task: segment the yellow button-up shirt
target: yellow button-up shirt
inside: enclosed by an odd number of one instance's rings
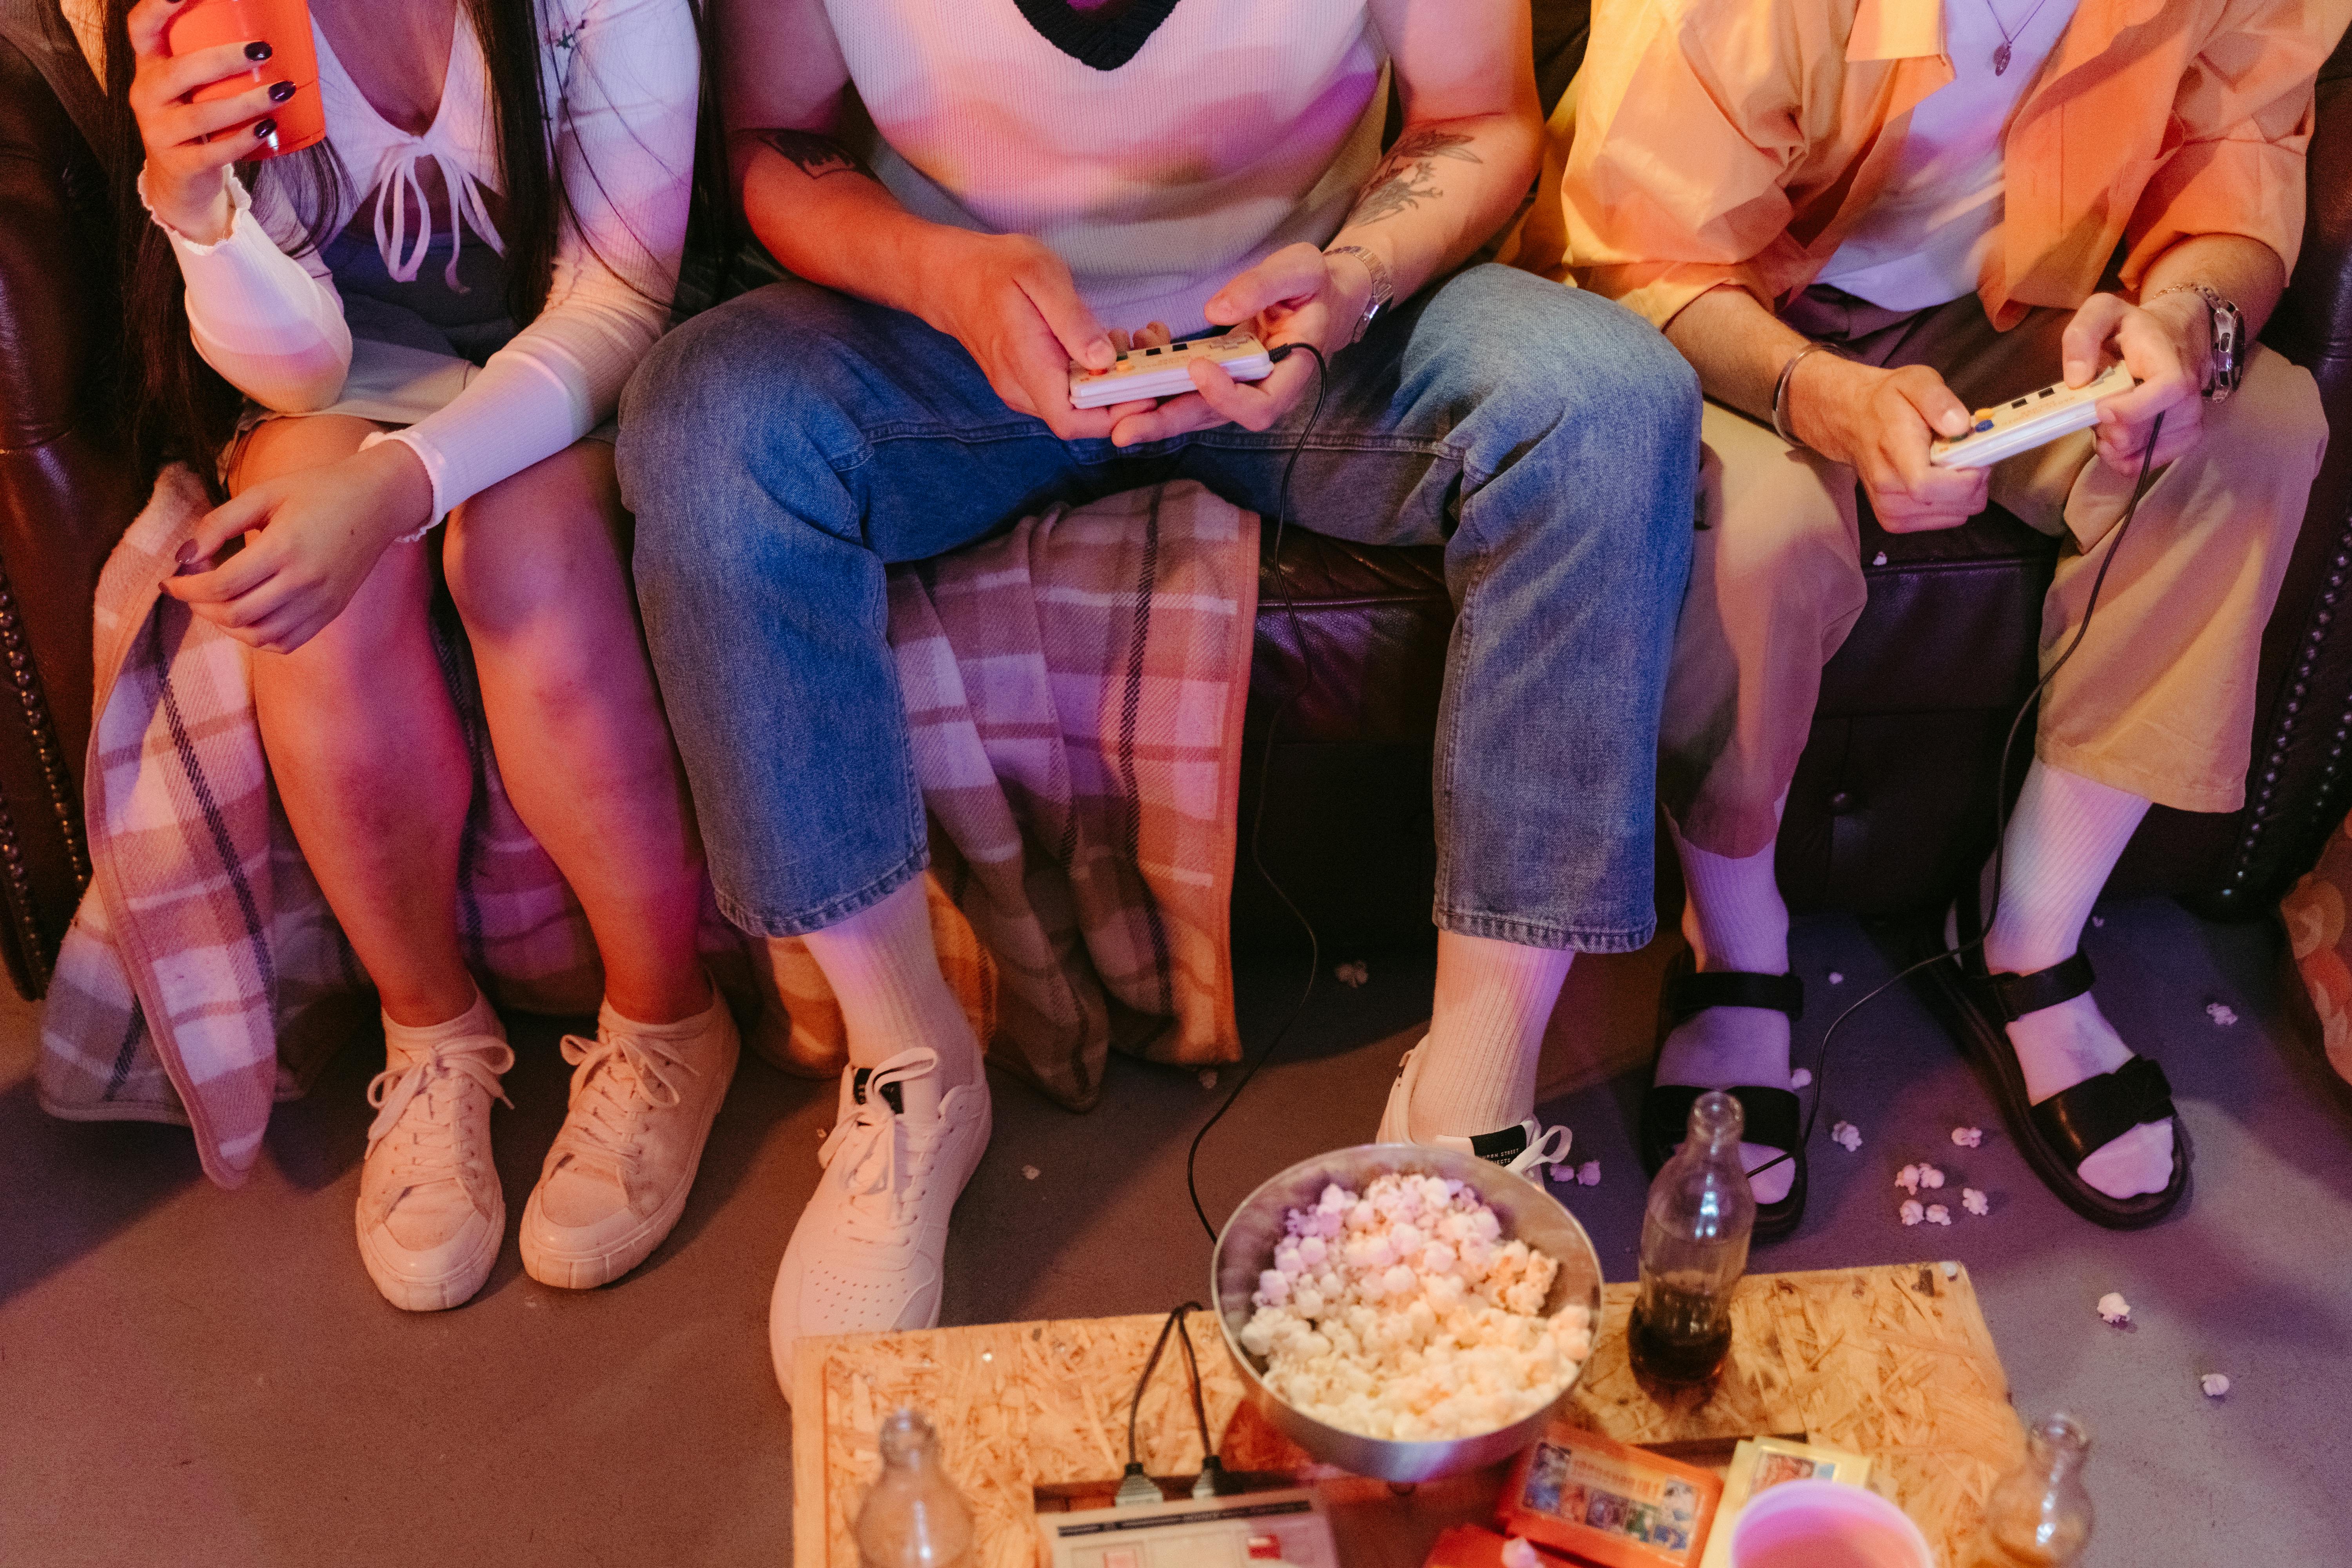
[[[1942,0],[1599,0],[1579,92],[1555,119],[1546,188],[1517,242],[1517,264],[1577,279],[1664,325],[1692,300],[1720,285],[1744,286],[1770,310],[1810,284],[1895,168],[1912,109],[1954,76],[1943,51]],[[2352,0],[2084,0],[2004,132],[2005,216],[1978,288],[1990,319],[2005,329],[2035,305],[2072,309],[2095,291],[2121,248],[2126,289],[2171,246],[2191,236],[2234,233],[2265,244],[2291,267],[2300,244],[2315,73],[2352,19]]]

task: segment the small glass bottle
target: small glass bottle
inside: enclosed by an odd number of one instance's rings
[[[1727,1355],[1731,1338],[1730,1300],[1733,1288],[1744,1272],[1756,1214],[1755,1201],[1738,1153],[1745,1116],[1737,1100],[1719,1090],[1709,1090],[1692,1105],[1685,1143],[1659,1172],[1650,1189],[1641,1244],[1640,1285],[1629,1328],[1632,1365],[1642,1374],[1670,1384],[1698,1384],[1714,1378]]]
[[[940,1462],[936,1435],[929,1421],[917,1410],[902,1407],[884,1419],[877,1436],[884,1469],[860,1509],[856,1531],[862,1568],[968,1568],[978,1561],[972,1521],[967,1507]]]
[[[1988,1500],[1983,1528],[1971,1555],[1966,1559],[1969,1568],[2067,1568],[2080,1560],[2093,1533],[2094,1510],[2081,1474],[2091,1442],[2085,1425],[2070,1414],[2059,1411],[2028,1427],[2028,1455],[2019,1467],[1999,1482]]]

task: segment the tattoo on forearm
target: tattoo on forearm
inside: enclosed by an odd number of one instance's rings
[[[831,138],[814,132],[786,129],[767,129],[757,132],[760,141],[796,165],[813,180],[847,173],[873,178],[872,171],[857,157]]]
[[[1348,220],[1349,224],[1371,224],[1418,207],[1423,201],[1442,197],[1445,193],[1436,183],[1438,161],[1448,160],[1475,164],[1482,163],[1467,135],[1433,129],[1409,132],[1400,138],[1372,175]]]

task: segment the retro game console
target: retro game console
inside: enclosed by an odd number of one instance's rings
[[[1304,1489],[1241,1494],[1136,1506],[1036,1514],[1042,1544],[1041,1568],[1340,1568],[1329,1521],[1315,1494]]]

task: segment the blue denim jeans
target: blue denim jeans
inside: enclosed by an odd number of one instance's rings
[[[782,936],[827,927],[881,900],[926,867],[926,824],[887,634],[885,567],[948,552],[1048,505],[1183,477],[1266,515],[1309,408],[1263,434],[1228,426],[1122,451],[1103,439],[1066,442],[1001,401],[960,344],[914,317],[787,279],[694,317],[659,343],[625,394],[617,457],[625,501],[636,515],[635,574],[648,642],[698,807],[721,909],[747,931]],[[1694,372],[1658,333],[1614,303],[1491,265],[1469,269],[1404,304],[1331,363],[1328,394],[1290,489],[1293,523],[1360,543],[1443,545],[1458,618],[1452,633],[1435,757],[1436,921],[1443,929],[1529,945],[1604,952],[1639,948],[1653,935],[1653,796],[1662,689],[1691,551],[1700,399]]]

